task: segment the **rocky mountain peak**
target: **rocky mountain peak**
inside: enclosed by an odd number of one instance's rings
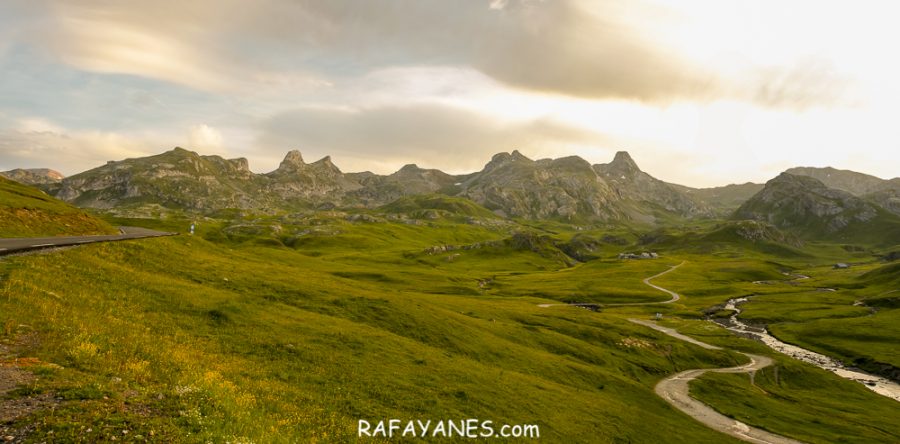
[[[512,161],[528,161],[528,162],[532,161],[531,159],[527,157],[522,154],[517,150],[515,150],[511,153],[510,157]]]
[[[340,169],[333,163],[330,156],[326,156],[310,164],[311,166],[331,171],[338,173],[341,173]]]
[[[627,151],[618,151],[615,155],[613,161],[607,165],[609,170],[613,172],[625,174],[635,174],[641,172],[640,168],[638,166]]]
[[[420,169],[416,164],[406,164],[397,172],[408,173],[415,173],[421,171],[421,167]]]
[[[280,164],[279,169],[294,169],[306,165],[299,150],[290,150],[286,155],[284,159]]]
[[[229,162],[233,165],[235,169],[241,172],[250,172],[248,159],[241,157],[242,158],[229,159]]]
[[[495,154],[485,167],[484,171],[490,170],[513,163],[532,163],[534,161],[523,155],[517,150],[515,150],[511,153],[503,152]]]

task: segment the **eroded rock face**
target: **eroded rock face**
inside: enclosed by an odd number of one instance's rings
[[[875,206],[845,191],[828,188],[821,182],[811,177],[783,173],[767,183],[764,189],[742,205],[734,214],[734,218],[764,221],[783,229],[798,229],[810,232],[835,233],[855,223],[866,223],[879,215]]]

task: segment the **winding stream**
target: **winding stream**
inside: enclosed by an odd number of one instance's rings
[[[754,327],[746,324],[739,320],[738,316],[741,312],[739,305],[750,300],[746,297],[728,300],[724,308],[735,312],[724,327],[734,332],[751,336],[760,341],[772,349],[796,359],[832,372],[841,377],[862,383],[868,388],[877,393],[900,402],[900,385],[883,377],[873,375],[844,366],[841,362],[824,355],[790,344],[781,341],[773,336],[764,328]]]

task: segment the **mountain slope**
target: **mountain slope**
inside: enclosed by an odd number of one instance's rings
[[[19,168],[7,171],[0,172],[0,176],[4,177],[11,180],[28,185],[45,185],[58,183],[64,179],[64,175],[55,170],[43,168],[23,169]]]
[[[882,190],[890,186],[890,181],[866,174],[847,170],[842,170],[829,167],[822,168],[810,167],[795,167],[785,171],[786,173],[794,175],[812,177],[820,181],[830,188],[848,192],[857,196],[861,196],[878,191]]]
[[[805,239],[811,239],[882,244],[900,244],[900,219],[882,208],[844,191],[829,188],[814,178],[783,173],[768,182],[762,190],[738,208],[732,217],[736,219],[748,219],[768,222],[781,229],[790,231]]]
[[[863,197],[896,214],[900,215],[900,178],[886,180],[873,176],[848,170],[842,170],[829,167],[824,168],[806,167],[797,167],[785,171],[791,174],[812,177],[820,181],[830,188],[846,191],[859,197]]]
[[[350,193],[350,199],[359,200],[365,206],[377,205],[390,202],[405,196],[424,195],[440,192],[443,190],[450,191],[459,178],[436,169],[423,169],[414,164],[407,164],[396,172],[386,176],[376,175],[372,173],[360,173],[348,175],[357,178],[361,188]]]
[[[585,219],[595,219],[608,220],[621,218],[624,214],[613,205],[618,198],[606,182],[596,174],[589,163],[577,156],[555,159],[531,160],[517,151],[496,154],[484,168],[461,183],[459,195],[468,198],[485,207],[507,216],[527,218],[556,218],[568,220]]]
[[[261,191],[277,196],[280,201],[298,204],[310,202],[319,203],[326,201],[331,202],[340,202],[342,197],[349,191],[355,190],[361,187],[359,183],[346,177],[339,168],[332,163],[330,155],[309,164],[304,163],[300,152],[295,150],[288,153],[278,169],[265,175],[268,180]]]
[[[216,156],[201,156],[196,153],[179,148],[155,156],[111,162],[105,165],[64,179],[56,197],[83,207],[100,208],[138,207],[147,204],[156,204],[169,208],[206,211],[228,208],[266,208],[266,201],[259,201],[252,191],[254,185],[259,185],[257,177],[249,170],[247,160],[242,158],[229,160]]]
[[[0,237],[31,237],[65,235],[113,234],[118,231],[108,224],[70,205],[49,196],[37,189],[5,178],[0,177]]]
[[[621,199],[639,203],[647,203],[658,206],[669,212],[685,217],[704,216],[711,216],[712,212],[709,207],[697,201],[677,188],[667,183],[657,179],[642,171],[626,151],[618,151],[610,164],[598,164],[593,166],[594,170],[608,183]]]
[[[724,215],[733,213],[739,206],[763,189],[764,185],[749,182],[742,184],[731,184],[719,187],[703,188],[697,189],[679,185],[671,184],[670,185],[693,199],[702,205],[709,207],[719,215]]]

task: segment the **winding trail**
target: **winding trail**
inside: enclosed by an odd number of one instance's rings
[[[756,371],[771,365],[774,360],[764,356],[739,352],[751,359],[749,363],[741,366],[713,369],[693,369],[683,371],[662,380],[654,388],[655,393],[674,407],[707,426],[713,429],[748,442],[763,444],[802,444],[802,442],[750,426],[720,413],[689,395],[689,382],[708,372],[725,373],[748,373],[752,384]],[[633,319],[629,319],[631,322],[648,327],[680,340],[711,350],[721,350],[721,347],[711,345],[682,334],[671,328],[661,326],[652,321]],[[671,303],[681,299],[678,293],[651,283],[650,280],[675,270],[686,262],[683,262],[661,273],[644,279],[644,284],[671,295],[671,299],[661,303]],[[650,305],[654,303],[637,303],[621,305]]]
[[[773,359],[763,356],[739,352],[750,359],[749,363],[741,366],[713,369],[694,369],[683,371],[662,380],[654,388],[655,393],[674,407],[707,426],[715,430],[745,441],[760,444],[804,444],[802,442],[753,427],[717,412],[712,408],[689,396],[689,382],[708,372],[725,373],[749,373],[752,383],[755,372],[772,364]],[[670,295],[671,299],[660,302],[605,304],[539,304],[539,307],[596,305],[605,307],[614,306],[641,306],[674,303],[681,298],[678,293],[652,283],[650,281],[675,270],[687,261],[683,262],[653,276],[643,279],[644,284]],[[682,334],[671,328],[661,326],[652,321],[633,319],[628,319],[631,322],[651,328],[678,339],[711,350],[721,350],[721,347],[708,344]]]
[[[654,389],[656,393],[674,407],[707,426],[713,429],[748,442],[770,444],[798,444],[802,442],[753,427],[717,412],[705,404],[689,396],[689,382],[708,372],[725,373],[748,373],[752,381],[756,371],[773,364],[773,359],[763,356],[740,352],[750,359],[750,363],[741,366],[713,369],[693,369],[684,371],[668,377],[659,382]],[[629,319],[631,322],[652,328],[675,338],[712,350],[722,350],[719,347],[705,343],[681,334],[673,329],[661,326],[651,321]]]
[[[670,295],[671,299],[665,301],[653,302],[625,303],[572,303],[566,304],[562,303],[548,304],[538,304],[538,307],[546,308],[556,306],[592,306],[605,307],[628,306],[641,306],[663,304],[673,303],[680,299],[680,294],[654,284],[650,283],[651,280],[673,271],[686,263],[688,261],[682,261],[681,263],[677,264],[662,272],[647,278],[643,279],[643,283],[658,290],[666,293]]]

